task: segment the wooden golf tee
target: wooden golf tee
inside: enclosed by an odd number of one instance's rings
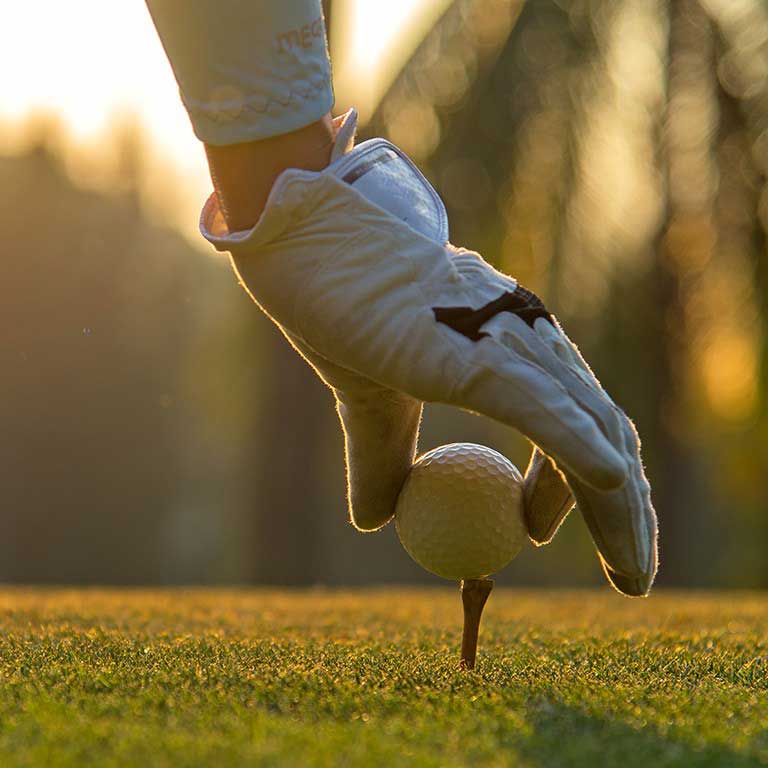
[[[463,606],[464,618],[460,665],[462,669],[474,669],[476,660],[479,628],[483,610],[495,582],[491,579],[467,579],[461,581],[460,586]]]

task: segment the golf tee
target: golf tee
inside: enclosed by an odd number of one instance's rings
[[[461,581],[460,588],[463,606],[464,618],[460,665],[462,669],[474,670],[476,659],[480,620],[487,600],[493,588],[494,583],[493,579],[467,579]]]

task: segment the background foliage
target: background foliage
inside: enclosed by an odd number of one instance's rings
[[[389,136],[422,164],[450,208],[453,241],[473,248],[541,294],[562,320],[612,395],[637,420],[663,532],[660,584],[764,587],[768,582],[768,496],[764,481],[768,468],[768,261],[766,250],[768,143],[768,11],[759,0],[560,1],[456,0],[425,38],[382,102],[364,134]],[[346,521],[341,440],[330,396],[238,289],[221,257],[211,258],[162,225],[142,201],[142,136],[128,124],[115,137],[120,159],[114,191],[95,193],[75,184],[58,158],[55,124],[31,122],[27,152],[0,160],[0,230],[3,234],[0,316],[0,489],[0,580],[127,583],[161,582],[364,583],[429,579],[403,553],[391,526],[376,535],[358,535]],[[509,583],[588,585],[602,580],[588,538],[575,514],[548,549],[525,552],[501,577]],[[429,407],[420,447],[463,439],[488,443],[524,467],[529,449],[518,435],[471,416]]]

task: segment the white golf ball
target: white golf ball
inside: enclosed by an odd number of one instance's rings
[[[468,579],[485,577],[502,569],[517,555],[527,536],[523,513],[522,477],[518,469],[504,456],[485,446],[469,443],[455,443],[441,446],[420,456],[414,464],[398,498],[395,517],[397,533],[405,549],[416,562],[432,573],[450,579]]]

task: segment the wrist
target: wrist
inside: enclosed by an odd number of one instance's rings
[[[297,168],[319,172],[328,165],[335,137],[335,130],[331,117],[328,113],[322,119],[296,131],[252,142],[226,145],[204,144],[212,181],[222,214],[230,231],[240,231],[249,229],[255,225],[265,206],[271,189],[278,176],[288,168]]]

